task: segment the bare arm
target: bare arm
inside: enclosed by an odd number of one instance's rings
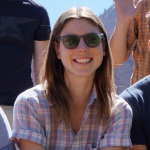
[[[124,23],[118,20],[117,21],[116,26],[113,34],[110,41],[110,45],[112,53],[113,59],[113,64],[114,68],[121,66],[129,57],[131,53],[131,51],[127,50],[127,36],[129,24],[131,22],[128,22]]]
[[[133,4],[133,0],[112,0],[116,3],[115,4],[117,15],[117,21],[115,29],[110,41],[110,45],[112,52],[114,63],[114,67],[118,67],[124,63],[129,57],[131,53],[131,51],[127,50],[127,35],[129,26],[131,22],[135,17],[138,13],[139,12],[142,5],[145,0],[142,0],[137,3],[136,8]]]
[[[99,149],[102,150],[124,150],[124,147],[119,147],[115,146],[113,147],[106,147]]]
[[[19,139],[20,149],[21,150],[45,150],[45,148],[41,145],[37,143],[27,140],[23,139]]]
[[[147,150],[147,149],[146,145],[133,145],[133,147],[129,150]]]
[[[33,63],[34,77],[36,86],[38,83],[39,85],[39,75],[43,60],[44,56],[45,56],[45,52],[47,51],[49,45],[49,41],[48,40],[46,41],[34,41],[34,45],[33,58]]]

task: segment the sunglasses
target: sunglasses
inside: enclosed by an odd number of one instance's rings
[[[73,49],[77,47],[79,44],[81,36],[84,40],[84,41],[88,47],[95,47],[99,46],[99,45],[101,41],[104,37],[104,34],[102,33],[91,33],[83,36],[70,35],[67,35],[60,37],[59,36],[58,43],[61,39],[62,40],[65,47],[69,49]]]

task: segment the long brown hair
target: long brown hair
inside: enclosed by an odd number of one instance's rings
[[[67,127],[70,121],[70,115],[69,111],[68,100],[71,100],[71,96],[67,87],[66,86],[64,79],[64,67],[62,64],[61,60],[57,59],[53,43],[58,39],[63,28],[68,21],[72,19],[79,19],[83,18],[88,20],[94,24],[99,30],[101,32],[104,34],[104,40],[102,41],[104,52],[105,50],[106,55],[103,59],[102,63],[98,69],[96,70],[94,82],[96,88],[97,96],[97,103],[99,123],[102,119],[104,125],[106,124],[111,115],[113,106],[114,106],[114,98],[112,97],[112,93],[115,93],[114,83],[113,76],[112,59],[107,37],[105,30],[102,24],[97,16],[87,8],[83,7],[79,8],[74,7],[66,11],[59,17],[54,26],[50,36],[50,43],[49,48],[45,57],[41,71],[40,80],[43,85],[46,81],[45,88],[45,96],[54,107],[56,111],[58,117],[60,121],[64,120]]]

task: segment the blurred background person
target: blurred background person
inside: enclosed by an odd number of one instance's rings
[[[15,100],[18,95],[23,91],[34,86],[31,77],[31,61],[33,55],[33,69],[35,81],[35,84],[38,84],[39,80],[39,73],[45,52],[48,46],[49,40],[50,27],[49,18],[47,12],[44,7],[31,0],[0,0],[0,104],[2,108],[6,114],[12,126],[12,116],[13,112],[12,111]]]
[[[3,110],[0,108],[0,150],[15,150],[15,146],[13,141],[11,139],[11,129],[7,118]]]
[[[110,41],[110,44],[113,56],[114,62],[114,67],[118,67],[124,63],[129,57],[132,52],[133,56],[133,60],[134,64],[133,69],[133,73],[131,77],[130,83],[131,85],[146,76],[150,74],[150,54],[148,46],[149,37],[150,33],[150,30],[148,26],[148,18],[146,17],[150,10],[150,0],[112,0],[115,2],[115,6],[117,15],[117,20],[115,29]]]

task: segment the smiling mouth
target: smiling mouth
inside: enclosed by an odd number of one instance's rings
[[[86,59],[74,59],[75,62],[82,63],[87,63],[91,61],[92,59],[93,58],[90,58]]]

